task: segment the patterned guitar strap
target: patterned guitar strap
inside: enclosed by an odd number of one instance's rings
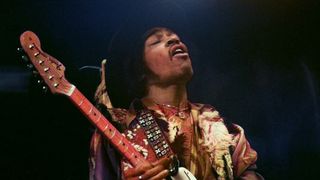
[[[138,123],[143,129],[147,138],[147,140],[150,146],[151,146],[157,157],[157,159],[159,159],[163,157],[168,157],[172,158],[172,163],[170,164],[169,171],[170,175],[174,176],[178,173],[179,163],[179,161],[177,157],[174,153],[161,129],[156,121],[156,119],[151,111],[145,107],[144,106],[140,100],[135,100],[134,103],[134,109],[136,110]]]

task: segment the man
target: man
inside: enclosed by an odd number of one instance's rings
[[[213,107],[208,105],[189,103],[187,94],[186,85],[193,75],[191,60],[186,46],[174,32],[166,28],[156,27],[146,32],[143,37],[143,43],[140,58],[133,63],[138,63],[136,76],[132,76],[136,81],[140,91],[134,91],[139,99],[134,101],[129,110],[117,109],[113,108],[107,95],[104,78],[97,90],[96,96],[99,103],[106,106],[115,121],[125,127],[125,136],[133,142],[134,147],[148,160],[152,159],[155,161],[134,167],[125,159],[121,158],[97,132],[93,135],[91,147],[91,179],[119,178],[126,179],[165,179],[169,174],[168,168],[174,159],[165,156],[154,159],[157,154],[157,148],[152,147],[152,138],[139,123],[145,108],[155,120],[157,126],[161,129],[161,133],[170,146],[169,151],[174,153],[182,166],[187,168],[197,179],[263,179],[256,171],[255,163],[258,155],[250,146],[245,137],[243,130],[240,126],[233,124],[226,125],[224,121]]]

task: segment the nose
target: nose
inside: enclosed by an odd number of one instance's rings
[[[171,46],[175,44],[179,44],[180,42],[180,40],[175,37],[171,38],[167,41],[166,45],[167,43],[167,46]]]

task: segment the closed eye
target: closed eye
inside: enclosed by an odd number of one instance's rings
[[[162,41],[159,40],[157,40],[153,42],[149,45],[154,45],[160,43]]]

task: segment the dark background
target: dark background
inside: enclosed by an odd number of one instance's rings
[[[153,20],[161,25],[171,24],[188,46],[192,57],[195,75],[189,86],[190,99],[194,102],[208,103],[214,105],[226,119],[241,125],[245,130],[252,147],[258,151],[259,157],[257,164],[262,175],[267,179],[310,179],[319,175],[318,163],[320,159],[319,85],[320,81],[319,68],[319,3],[310,1],[286,1],[266,0],[260,1],[238,0],[216,1],[208,0],[162,1],[128,1],[120,0],[104,1],[100,0],[86,1],[73,0],[67,1],[49,0],[16,1],[1,2],[1,35],[2,33],[0,74],[1,126],[1,149],[0,162],[2,179],[88,179],[88,171],[87,162],[89,143],[92,127],[66,97],[42,93],[16,51],[19,46],[19,35],[26,30],[31,30],[38,35],[42,43],[42,49],[62,62],[67,68],[66,73],[67,79],[74,84],[91,100],[98,81],[98,70],[91,69],[79,70],[82,66],[98,66],[103,58],[107,58],[111,40],[121,29],[129,30]]]

